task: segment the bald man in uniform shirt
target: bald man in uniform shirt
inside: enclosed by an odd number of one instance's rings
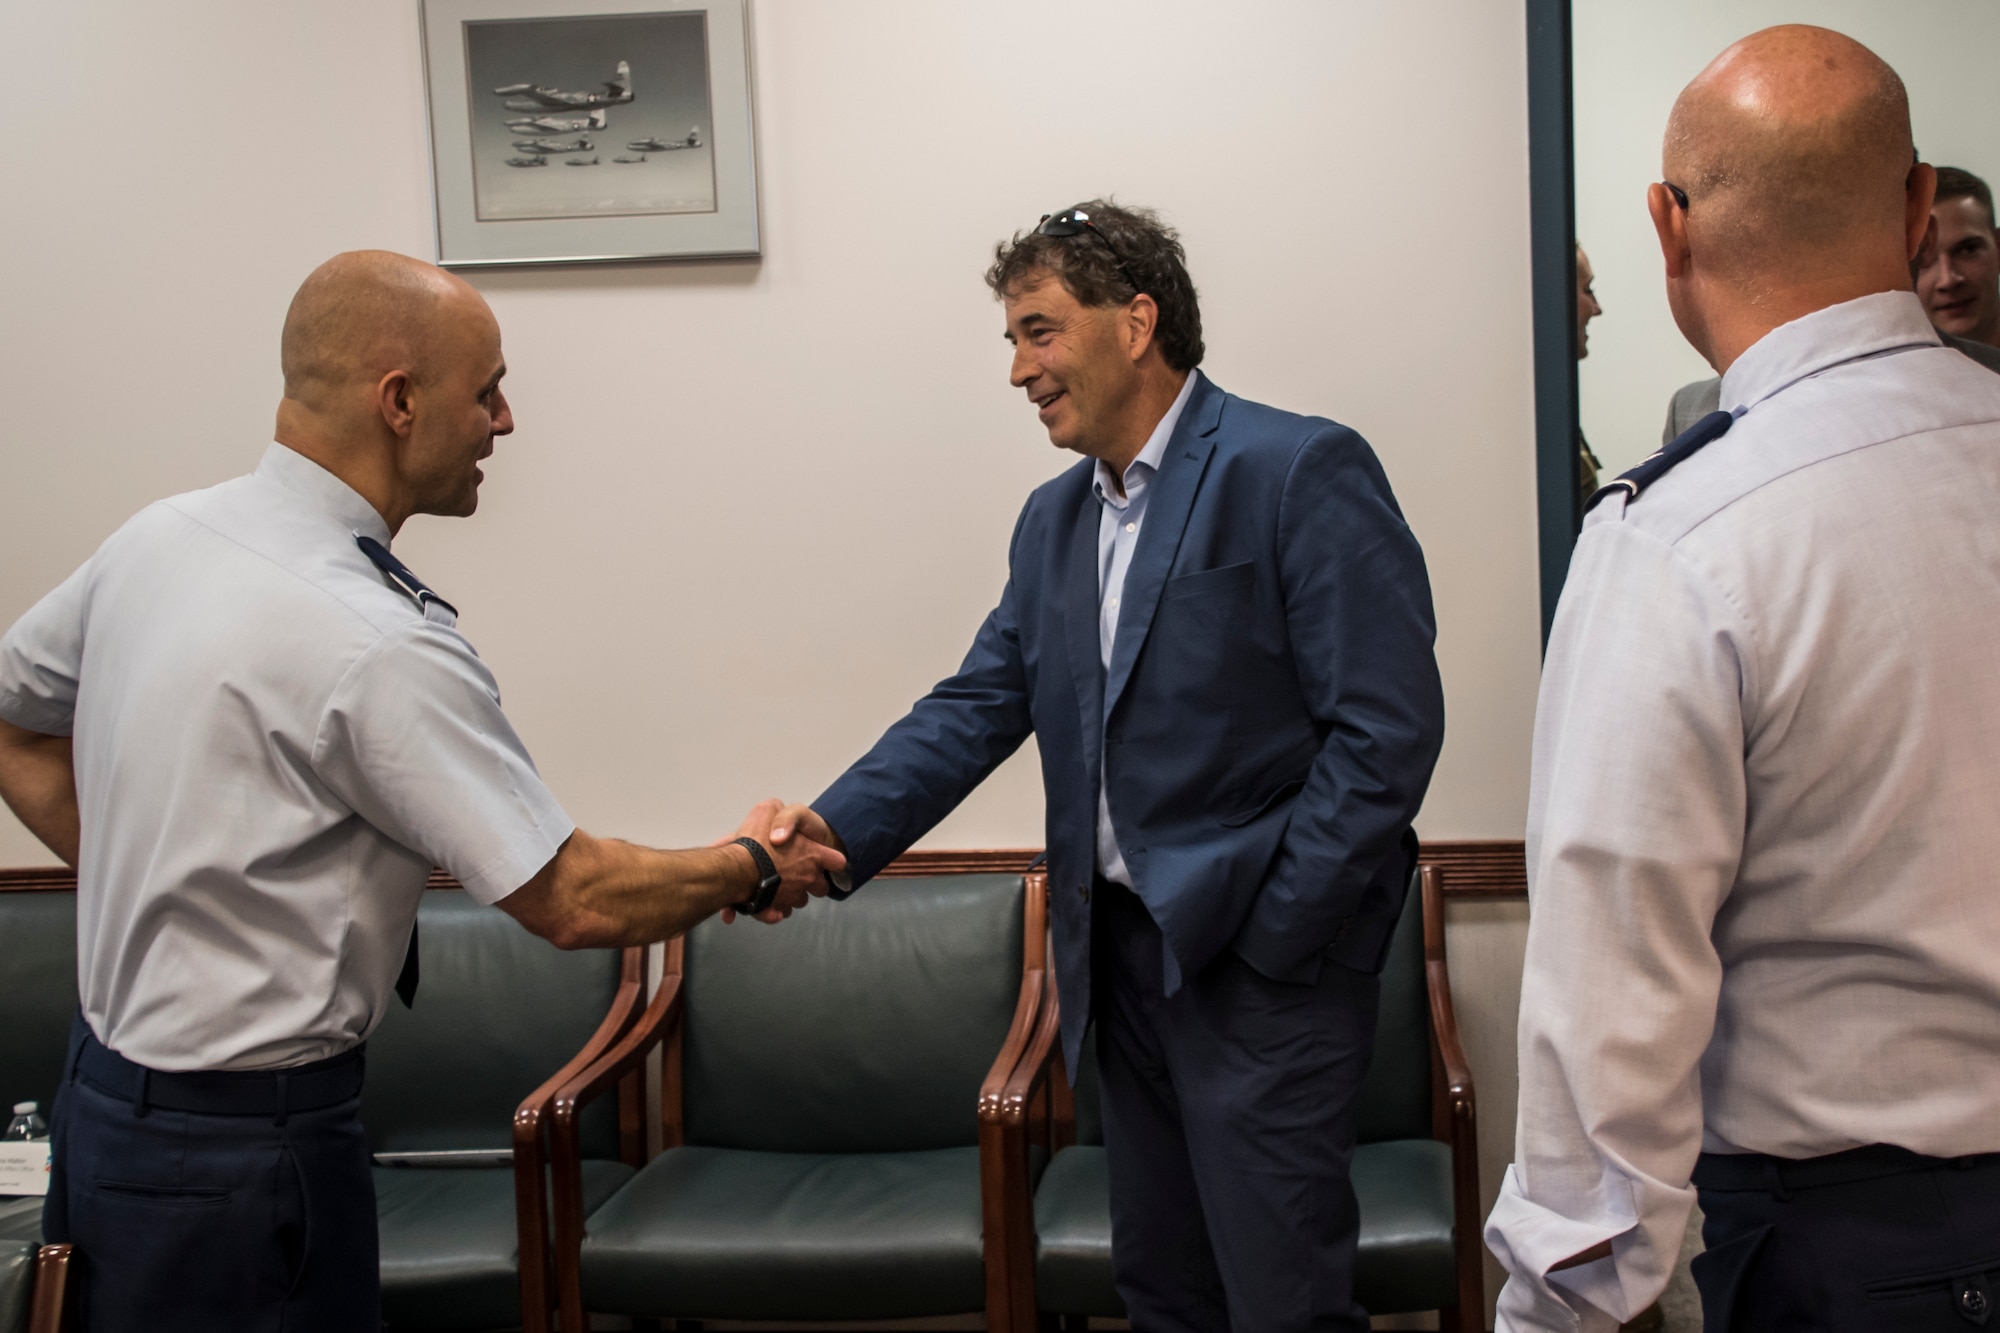
[[[329,260],[297,292],[282,335],[285,390],[273,443],[252,475],[147,507],[0,638],[0,796],[77,875],[79,1019],[52,1124],[54,1164],[43,1233],[80,1253],[82,1325],[94,1333],[128,1330],[377,1330],[381,1323],[373,1189],[359,1115],[363,1044],[395,989],[412,997],[417,903],[432,865],[561,947],[608,947],[662,940],[732,906],[778,920],[844,858],[809,841],[768,842],[775,801],[754,808],[734,844],[661,852],[578,831],[548,790],[501,710],[495,680],[456,628],[456,612],[387,550],[412,514],[470,515],[493,440],[512,431],[498,327],[482,299],[459,278],[400,255],[364,251]]]
[[[1693,1262],[1709,1332],[1949,1330],[1987,1323],[2000,1282],[2000,859],[2000,566],[2000,379],[1939,342],[1909,279],[1930,216],[1933,170],[1914,161],[1906,95],[1894,72],[1858,43],[1825,29],[1787,25],[1744,38],[1704,70],[1676,101],[1650,205],[1677,325],[1721,375],[1719,410],[1599,493],[1587,517],[1551,634],[1536,724],[1527,846],[1532,907],[1520,1016],[1517,1148],[1485,1235],[1510,1275],[1499,1305],[1500,1330],[1610,1330],[1652,1301],[1665,1284],[1698,1191],[1707,1250]]]

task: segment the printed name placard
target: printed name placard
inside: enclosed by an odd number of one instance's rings
[[[40,1141],[0,1141],[0,1195],[47,1195],[49,1187],[52,1157],[50,1142]]]

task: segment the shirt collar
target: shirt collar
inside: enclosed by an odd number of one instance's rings
[[[387,547],[392,538],[384,518],[369,502],[331,472],[287,446],[273,442],[255,470],[255,475],[272,482],[306,501],[316,510],[332,517],[356,534],[373,538]]]
[[[1845,362],[1919,345],[1939,346],[1939,338],[1915,292],[1886,292],[1873,294],[1817,310],[1770,331],[1737,358],[1721,381],[1720,407],[1740,413],[1805,378]]]
[[[1189,371],[1175,399],[1154,428],[1146,443],[1125,472],[1127,497],[1136,470],[1143,466],[1145,471],[1138,476],[1148,476],[1157,471],[1169,441],[1190,398],[1199,372]],[[1095,488],[1100,498],[1108,502],[1122,503],[1110,467],[1100,458],[1095,465]]]

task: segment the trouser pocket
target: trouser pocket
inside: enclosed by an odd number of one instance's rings
[[[1995,1288],[2000,1288],[2000,1258],[1991,1262],[1953,1270],[1936,1270],[1912,1275],[1886,1278],[1867,1283],[1862,1289],[1866,1298],[1885,1320],[1897,1322],[1904,1318],[1942,1312],[1948,1306],[1967,1326],[1986,1327],[1993,1316]]]
[[[1774,1228],[1764,1225],[1705,1251],[1693,1259],[1690,1270],[1701,1299],[1704,1333],[1757,1333],[1752,1330],[1737,1330],[1735,1313],[1740,1294],[1761,1250]]]

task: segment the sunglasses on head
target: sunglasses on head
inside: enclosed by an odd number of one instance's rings
[[[1145,290],[1129,270],[1118,250],[1106,234],[1093,223],[1088,212],[1079,205],[1052,215],[1043,215],[1034,232],[1038,234],[1059,238],[1073,237],[1087,231],[1098,238],[1110,253],[1122,276],[1135,292]]]

